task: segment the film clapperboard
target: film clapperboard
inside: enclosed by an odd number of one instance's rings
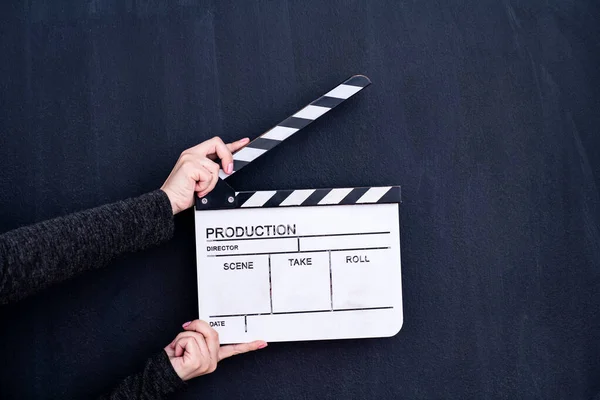
[[[269,342],[384,337],[393,336],[399,332],[403,322],[399,220],[400,186],[236,192],[225,181],[228,176],[220,170],[220,179],[212,192],[195,203],[195,221],[199,307],[199,316],[217,330],[222,344],[238,343],[261,339]],[[248,144],[233,155],[235,173],[292,135],[371,84],[367,76],[355,75]]]

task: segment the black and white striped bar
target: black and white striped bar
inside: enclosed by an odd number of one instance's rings
[[[236,192],[236,203],[238,208],[257,208],[280,207],[303,206],[343,205],[360,204],[374,204],[397,203],[401,203],[401,190],[400,186],[389,186],[385,187],[368,187],[324,189],[281,190],[269,191],[258,191]]]
[[[286,139],[360,91],[372,83],[366,76],[360,75],[355,75],[347,80],[280,123],[253,141],[233,155],[234,163],[234,171],[228,176],[222,169],[219,174],[220,179],[225,179],[253,161],[260,156],[273,148]]]

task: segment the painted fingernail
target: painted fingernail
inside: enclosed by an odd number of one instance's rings
[[[229,163],[227,167],[227,171],[225,171],[229,174],[231,174],[233,170],[233,163]]]
[[[268,346],[268,345],[266,342],[264,343],[260,345],[259,345],[258,349],[262,349]]]
[[[187,321],[189,322],[185,322],[182,326],[184,328],[185,328],[191,324],[191,321]]]

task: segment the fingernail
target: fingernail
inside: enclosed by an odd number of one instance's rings
[[[259,345],[258,349],[262,349],[268,346],[268,345],[266,342],[264,343],[260,345]]]
[[[187,321],[189,322],[185,322],[182,326],[184,328],[185,328],[191,324],[191,321]]]
[[[241,142],[245,142],[249,141],[249,138],[244,138],[239,141]]]
[[[229,163],[227,167],[227,171],[225,171],[229,174],[231,174],[233,170],[233,163]]]

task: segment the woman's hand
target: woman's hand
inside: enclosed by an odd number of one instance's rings
[[[182,153],[171,173],[161,188],[168,196],[172,206],[174,215],[194,205],[194,192],[200,197],[207,195],[215,186],[219,178],[219,165],[213,161],[220,157],[223,170],[230,175],[233,170],[233,162],[232,153],[242,148],[249,142],[248,137],[226,145],[220,138],[215,137],[196,146],[186,150]]]
[[[182,380],[186,381],[195,377],[214,372],[217,367],[217,363],[226,358],[266,347],[267,343],[263,341],[256,341],[247,343],[232,345],[220,346],[218,334],[208,323],[200,320],[196,320],[182,324],[185,331],[181,333],[164,349],[167,354],[176,373]]]

